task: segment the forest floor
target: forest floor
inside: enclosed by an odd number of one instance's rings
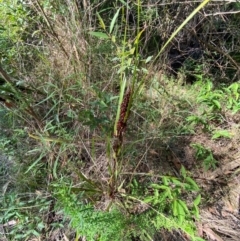
[[[240,143],[240,133],[239,124],[240,114],[232,116],[230,114],[227,121],[228,125],[227,129],[233,134],[231,139],[225,139],[212,140],[208,133],[200,131],[194,135],[182,137],[169,146],[169,151],[161,152],[161,149],[149,149],[150,161],[146,165],[140,164],[136,171],[141,172],[168,173],[172,172],[172,175],[178,175],[182,165],[193,174],[194,179],[202,189],[202,196],[204,201],[200,207],[201,220],[197,222],[198,231],[198,235],[210,241],[238,241],[240,233]],[[218,161],[217,168],[213,170],[206,170],[199,165],[195,157],[195,152],[190,144],[195,142],[206,145],[212,150],[214,156]],[[169,233],[160,230],[160,234],[155,236],[155,241],[189,240],[177,232]],[[62,240],[68,240],[64,234],[70,232],[61,228],[53,231],[49,237],[51,241]],[[13,164],[12,156],[9,160],[2,152],[0,156],[2,169],[8,169]],[[3,190],[9,180],[5,178],[1,180],[1,189]],[[1,224],[0,228],[2,233],[1,241],[7,241],[3,234],[5,224]],[[43,239],[30,239],[33,241]]]
[[[207,133],[200,132],[182,142],[183,144],[172,150],[173,155],[172,159],[176,169],[181,165],[183,165],[193,173],[194,178],[202,190],[204,202],[200,208],[201,219],[197,224],[199,236],[211,241],[238,241],[240,233],[240,131],[239,127],[240,113],[232,117],[228,114],[227,118],[228,128],[233,134],[232,139],[228,139],[212,140]],[[194,151],[189,144],[197,142],[209,147],[212,151],[214,156],[218,161],[218,164],[216,170],[206,170],[198,166],[194,153]],[[183,150],[183,154],[180,150]]]
[[[201,189],[202,201],[200,207],[200,220],[196,222],[198,230],[198,235],[209,241],[238,241],[240,234],[240,128],[239,124],[240,118],[240,113],[231,114],[230,112],[225,112],[224,121],[217,127],[222,130],[226,130],[231,134],[231,138],[224,138],[224,137],[213,139],[211,134],[198,126],[196,126],[193,134],[179,135],[175,135],[172,140],[167,139],[159,141],[159,137],[153,140],[146,138],[146,144],[149,148],[143,149],[141,146],[135,145],[140,155],[136,160],[143,160],[134,165],[134,169],[125,170],[136,173],[148,173],[166,175],[170,175],[178,177],[182,166],[190,173]],[[8,140],[11,129],[4,121],[3,117],[7,112],[3,111],[0,121],[1,135],[3,139],[0,151],[1,175],[0,187],[3,193],[11,191],[11,185],[8,185],[15,179],[9,174],[12,166],[14,166],[14,157],[4,153],[4,146],[7,146],[10,140]],[[205,146],[210,150],[216,162],[216,167],[206,169],[201,161],[196,158],[196,150],[194,146],[197,142],[199,146]],[[69,239],[65,237],[75,237],[65,220],[63,227],[55,229],[50,229],[48,236],[48,241],[73,240],[75,238]],[[170,233],[165,230],[160,230],[153,241],[188,241],[188,238],[177,231]],[[6,226],[11,222],[17,221],[15,219],[0,225],[0,230],[2,234],[0,241],[6,241],[4,231]],[[131,127],[124,137],[124,142],[129,143],[133,137]],[[54,223],[61,223],[63,219],[62,214],[56,213]],[[149,132],[157,128],[158,123],[149,124]],[[130,124],[133,129],[141,123],[132,122]],[[164,121],[161,124],[164,129],[168,121]],[[28,239],[29,241],[44,240],[44,238],[38,239]],[[47,220],[53,211],[48,211]],[[19,150],[13,150],[12,153],[17,152]],[[147,161],[144,161],[143,155]]]

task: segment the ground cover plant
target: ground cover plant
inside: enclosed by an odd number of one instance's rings
[[[228,7],[221,2],[207,5],[207,0],[199,4],[192,3],[188,9],[185,3],[172,3],[160,4],[149,1],[34,1],[10,1],[0,1],[1,30],[0,97],[1,104],[0,115],[0,133],[1,183],[0,229],[3,240],[212,240],[226,240],[239,237],[239,228],[224,232],[209,224],[209,215],[218,212],[213,208],[222,196],[231,196],[227,211],[234,215],[234,220],[227,219],[230,226],[235,225],[238,219],[236,213],[238,196],[230,194],[238,182],[240,165],[238,152],[239,138],[239,81],[238,52],[239,46],[235,14],[228,18],[229,25],[217,17],[207,18],[216,6],[220,11],[239,11],[237,2]],[[223,35],[221,44],[224,48],[213,47],[218,43],[214,33],[223,29],[230,31]],[[201,38],[212,34],[211,41]],[[188,35],[195,38],[191,43]],[[177,18],[173,17],[177,8]],[[187,40],[187,46],[182,45]],[[234,189],[235,194],[240,192]]]

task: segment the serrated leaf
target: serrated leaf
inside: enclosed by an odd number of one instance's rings
[[[155,189],[154,192],[154,197],[157,198],[159,197],[159,193],[157,189]]]
[[[236,82],[236,83],[231,84],[228,88],[228,89],[232,90],[234,95],[235,95],[236,100],[238,100],[239,96],[238,90],[240,86],[240,84]]]
[[[155,189],[159,189],[166,190],[170,188],[167,186],[155,184],[151,184],[151,187]]]
[[[152,203],[152,205],[157,205],[159,202],[160,201],[156,198],[155,198]]]
[[[186,170],[184,166],[182,164],[180,171],[181,174],[185,179],[186,175]]]
[[[178,198],[178,203],[181,205],[185,212],[186,213],[190,214],[188,213],[190,213],[188,208],[186,204],[186,203],[179,199]]]
[[[216,100],[212,100],[215,105],[218,109],[221,109],[221,105],[219,101]]]
[[[158,189],[160,185],[154,183],[150,185],[151,187],[155,189],[156,187]]]
[[[187,177],[186,176],[185,181],[192,186],[192,190],[194,190],[198,191],[201,189],[199,187],[193,179],[189,177]]]
[[[103,20],[99,14],[98,12],[97,15],[97,16],[99,20],[101,28],[102,27],[105,31],[106,29],[106,27]]]
[[[151,203],[154,199],[154,197],[153,196],[149,196],[147,197],[142,201],[145,203]]]
[[[185,184],[183,183],[177,179],[172,179],[172,183],[179,187],[181,187]]]
[[[177,200],[177,211],[178,215],[177,215],[180,222],[181,224],[183,222],[185,218],[185,214],[184,210],[182,206],[179,202],[179,200]]]
[[[195,206],[198,206],[201,200],[201,194],[199,194],[196,198],[193,203]]]
[[[234,102],[233,98],[229,98],[227,103],[227,107],[228,109],[232,108]]]
[[[166,192],[161,193],[161,195],[159,199],[160,202],[164,202],[168,196],[168,191],[164,191]]]
[[[183,206],[182,207],[181,202],[180,204],[178,199],[177,201],[177,208],[178,216],[183,216],[184,217],[185,216],[185,212]]]
[[[227,138],[231,138],[231,133],[227,130],[217,130],[216,132],[215,130],[213,137],[212,135],[212,139],[217,139],[223,137]]]
[[[168,189],[170,188],[166,189],[166,191],[168,195],[168,196],[172,201],[173,197],[172,194],[170,189]]]
[[[177,216],[178,214],[177,206],[177,202],[175,199],[172,203],[172,208],[173,216]]]
[[[162,179],[164,185],[167,186],[168,186],[168,182],[166,176],[163,176]]]
[[[118,17],[119,13],[121,9],[120,7],[115,14],[111,22],[109,32],[111,34],[114,27],[116,21]]]
[[[199,219],[200,218],[199,209],[198,207],[194,205],[192,209],[192,212],[197,219]]]
[[[136,179],[134,177],[133,182],[134,187],[138,187],[138,183]]]
[[[106,39],[110,37],[106,34],[102,32],[89,32],[89,34],[96,37]]]
[[[184,189],[188,191],[195,191],[197,190],[193,190],[193,188],[191,184],[185,183],[184,185]]]

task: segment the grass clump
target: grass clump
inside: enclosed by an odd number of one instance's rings
[[[12,193],[14,192],[9,193],[0,195],[1,205],[1,218],[0,220],[3,225],[4,223],[4,229],[7,235],[8,240],[28,240],[34,237],[40,237],[45,228],[41,215],[46,214],[49,206],[49,202],[46,197],[44,198],[43,196],[26,193]],[[2,233],[3,237],[5,233]]]

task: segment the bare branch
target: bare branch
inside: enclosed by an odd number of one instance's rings
[[[231,11],[229,12],[219,12],[208,14],[204,14],[205,17],[209,16],[224,15],[231,14],[235,14],[240,13],[240,11]]]

